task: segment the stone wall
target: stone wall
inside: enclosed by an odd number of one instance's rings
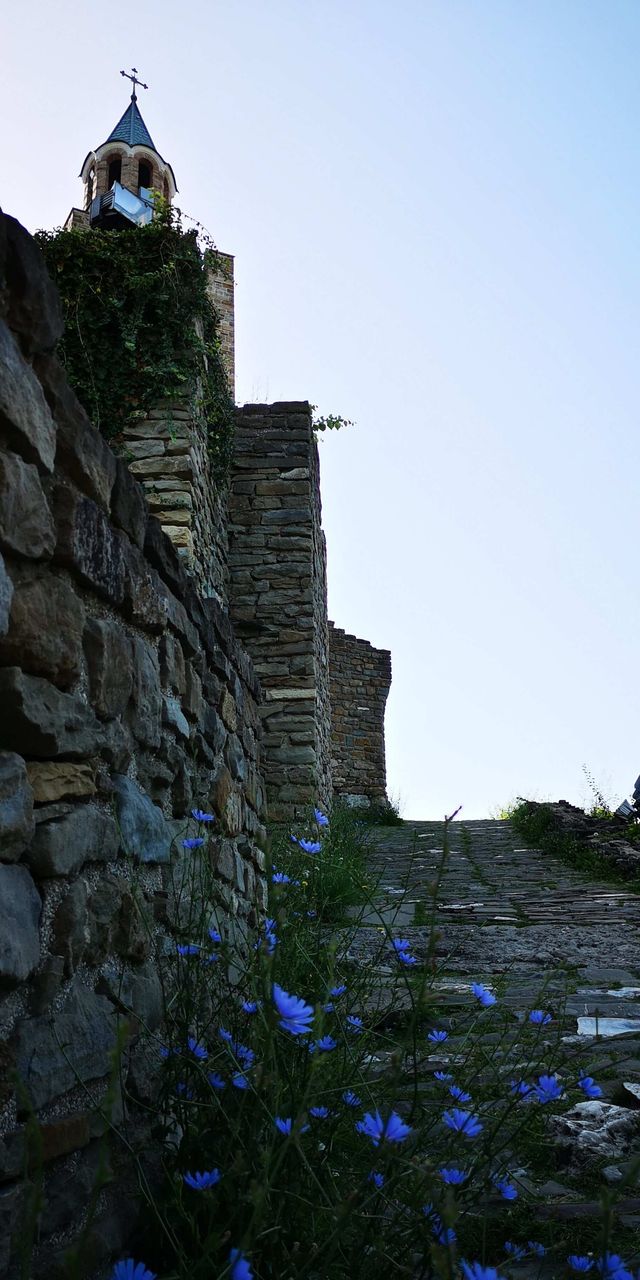
[[[329,623],[329,663],[331,710],[331,762],[334,792],[355,804],[386,800],[386,780],[384,722],[385,707],[391,681],[391,656],[389,651],[376,649],[368,642],[348,634]]]
[[[101,1157],[108,1076],[118,1027],[127,1026],[120,1082],[111,1105],[135,1143],[144,1137],[143,1118],[132,1099],[149,1100],[148,1067],[138,1048],[139,1027],[157,1027],[163,1011],[157,957],[173,949],[174,882],[188,853],[180,845],[187,815],[194,804],[217,815],[211,857],[230,929],[235,917],[251,920],[265,901],[263,843],[264,795],[258,751],[260,684],[217,599],[202,599],[123,459],[116,458],[76,401],[52,352],[63,328],[58,300],[33,241],[13,219],[0,218],[0,898],[0,1274],[13,1278],[15,1251],[29,1199],[19,1176],[25,1167],[25,1114],[32,1107],[44,1174],[33,1277],[61,1275],[61,1255],[86,1210]],[[113,1146],[108,1186],[100,1194],[92,1236],[97,1262],[123,1247],[135,1213],[134,1198]],[[172,436],[158,433],[164,447]]]
[[[247,405],[237,412],[235,454],[230,485],[229,534],[230,611],[235,627],[251,655],[266,696],[260,711],[264,734],[264,767],[270,817],[280,819],[304,812],[312,802],[327,804],[330,800],[329,735],[330,717],[327,670],[326,551],[321,525],[319,461],[308,402]]]
[[[216,251],[208,254],[208,291],[219,317],[219,326],[218,330],[222,359],[232,400],[235,400],[235,335],[234,256]]]

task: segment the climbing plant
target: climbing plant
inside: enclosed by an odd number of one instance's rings
[[[149,226],[120,230],[58,230],[36,235],[49,269],[59,288],[66,316],[66,329],[58,350],[70,381],[90,416],[105,437],[116,444],[127,425],[143,417],[160,402],[187,398],[190,406],[207,421],[210,449],[221,477],[228,469],[232,444],[232,405],[220,350],[217,313],[207,290],[207,269],[225,269],[210,247],[200,248],[196,231],[182,231],[180,215],[166,206]]]

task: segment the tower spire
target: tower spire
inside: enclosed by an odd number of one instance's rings
[[[123,70],[120,71],[120,75],[131,80],[133,88],[132,89],[131,101],[137,101],[136,89],[136,85],[139,85],[146,90],[147,90],[149,86],[138,78],[138,73],[136,68],[132,66],[131,70],[132,74],[127,73]]]

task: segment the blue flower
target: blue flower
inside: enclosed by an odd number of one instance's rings
[[[335,1010],[335,1005],[331,1002],[327,1002],[323,1007],[323,1011],[326,1013],[333,1013]]]
[[[543,1257],[546,1253],[546,1249],[544,1245],[539,1242],[531,1240],[527,1240],[527,1246],[529,1251],[534,1253],[538,1257]]]
[[[392,941],[392,945],[396,952],[400,953],[411,950],[411,942],[406,939],[396,939]]]
[[[437,1242],[443,1246],[448,1246],[454,1243],[457,1238],[455,1229],[446,1227],[440,1223],[434,1223],[433,1228],[433,1232]]]
[[[197,1060],[204,1060],[208,1058],[208,1050],[193,1037],[189,1037],[187,1043],[188,1048]]]
[[[624,1261],[617,1255],[608,1252],[597,1260],[595,1265],[603,1280],[633,1280],[631,1273],[626,1269]]]
[[[438,1171],[443,1181],[448,1185],[461,1185],[469,1176],[467,1172],[456,1168],[442,1168]]]
[[[523,1259],[526,1255],[526,1249],[507,1240],[504,1245],[505,1251],[517,1262]]]
[[[567,1263],[572,1270],[579,1272],[585,1272],[589,1270],[593,1267],[593,1260],[586,1256],[582,1255],[570,1255],[567,1259]]]
[[[418,963],[417,959],[406,951],[400,951],[396,953],[398,961],[407,966],[411,966]]]
[[[516,1199],[518,1195],[518,1192],[516,1187],[505,1179],[494,1177],[494,1184],[497,1189],[505,1200],[511,1201]]]
[[[596,1084],[592,1077],[584,1075],[578,1079],[578,1084],[588,1098],[592,1099],[597,1098],[602,1096],[602,1088]]]
[[[321,1105],[320,1106],[310,1107],[309,1110],[309,1114],[314,1118],[328,1118],[330,1113],[328,1107]]]
[[[539,1076],[537,1083],[533,1087],[536,1098],[543,1104],[548,1102],[555,1101],[563,1097],[563,1090],[558,1082],[556,1077],[546,1074]]]
[[[314,910],[307,910],[305,914],[307,918],[311,919],[315,919],[317,916],[317,912]]]
[[[552,1021],[552,1015],[542,1010],[532,1010],[529,1014],[529,1021],[534,1024],[541,1025],[546,1025]]]
[[[182,845],[185,849],[190,850],[196,849],[204,843],[204,839],[201,837],[186,838],[182,841]]]
[[[377,1109],[374,1114],[366,1113],[363,1119],[356,1124],[357,1131],[371,1138],[373,1145],[377,1147],[381,1141],[396,1142],[402,1142],[412,1133],[411,1127],[405,1124],[397,1113],[392,1111],[386,1120],[383,1120]]]
[[[230,1276],[230,1280],[253,1280],[253,1273],[248,1261],[242,1252],[235,1248],[230,1251],[229,1260],[231,1265]]]
[[[321,844],[320,842],[303,839],[299,839],[297,842],[304,852],[315,855],[321,851]]]
[[[313,1053],[317,1051],[322,1053],[334,1050],[337,1046],[337,1041],[329,1035],[325,1035],[320,1039],[314,1042],[309,1045],[309,1052]]]
[[[172,1050],[165,1046],[160,1046],[159,1053],[161,1058],[165,1060],[171,1056]]]
[[[470,988],[472,993],[483,1007],[488,1007],[496,1003],[496,998],[489,989],[480,983],[472,983]]]
[[[239,1043],[234,1046],[235,1054],[245,1068],[252,1066],[255,1061],[255,1051],[247,1046]]]
[[[510,1089],[512,1093],[525,1097],[530,1097],[533,1093],[534,1086],[527,1083],[527,1082],[520,1080],[521,1081],[512,1080],[510,1083]]]
[[[491,1267],[485,1266],[478,1262],[468,1263],[464,1260],[460,1260],[460,1264],[465,1280],[503,1280],[496,1269]]]
[[[249,1086],[249,1082],[246,1076],[241,1073],[236,1073],[231,1077],[231,1082],[233,1086],[241,1090],[246,1090]]]
[[[347,986],[344,984],[333,987],[329,992],[329,995],[334,998],[338,998],[344,994],[347,990]]]
[[[454,1131],[462,1134],[467,1137],[475,1137],[482,1131],[483,1127],[482,1123],[473,1114],[457,1108],[444,1113],[443,1118],[445,1125]]]
[[[446,1082],[454,1078],[452,1075],[453,1074],[438,1070],[434,1072],[434,1078],[441,1082]]]
[[[319,827],[325,827],[329,825],[329,818],[319,810],[316,808],[314,812],[315,819]]]
[[[461,1103],[466,1103],[471,1101],[471,1095],[467,1092],[455,1085],[449,1086],[448,1092],[455,1100]]]
[[[179,955],[185,957],[199,955],[201,948],[198,944],[176,944],[176,950]]]
[[[233,1039],[232,1033],[228,1030],[221,1026],[218,1031],[219,1036],[224,1042],[231,1043]]]
[[[281,872],[274,872],[272,875],[272,882],[275,884],[286,885],[291,883],[291,879],[285,873]]]
[[[208,1075],[207,1079],[210,1085],[217,1090],[221,1090],[226,1087],[226,1083],[222,1076],[218,1072],[213,1072]]]
[[[444,1043],[448,1038],[448,1032],[444,1030],[432,1030],[427,1034],[427,1039],[433,1043]]]
[[[198,1190],[204,1190],[214,1186],[219,1182],[221,1175],[219,1169],[212,1169],[211,1171],[199,1172],[192,1174],[188,1172],[183,1175],[183,1179],[186,1184],[193,1189]]]
[[[192,809],[191,813],[195,820],[204,823],[210,823],[215,821],[214,815],[206,813],[199,809]]]
[[[208,931],[210,938],[214,944],[219,944],[222,940],[221,935],[218,930],[212,927]]]
[[[352,1090],[347,1090],[342,1095],[343,1101],[349,1106],[355,1108],[360,1107],[362,1104],[361,1100]]]
[[[280,1018],[279,1026],[293,1035],[302,1035],[310,1031],[314,1015],[313,1007],[307,1004],[301,999],[284,991],[278,984],[273,984],[273,1000]]]
[[[111,1280],[156,1280],[156,1274],[149,1271],[143,1263],[136,1263],[130,1258],[116,1263],[111,1274]]]
[[[244,1001],[241,1007],[244,1012],[250,1015],[256,1014],[259,1006],[259,1002],[255,1001]]]
[[[356,1034],[360,1034],[363,1030],[363,1023],[360,1017],[352,1015],[348,1015],[346,1020],[350,1030]]]
[[[368,1181],[372,1182],[379,1191],[384,1185],[384,1175],[380,1172],[372,1170],[368,1175]]]
[[[293,1120],[290,1118],[275,1117],[274,1122],[276,1128],[283,1134],[287,1135],[291,1133],[293,1125]]]

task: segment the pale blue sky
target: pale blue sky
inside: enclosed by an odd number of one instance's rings
[[[329,558],[330,612],[337,624],[392,651],[394,677],[387,717],[389,785],[411,817],[436,817],[462,803],[464,817],[483,816],[519,793],[586,800],[583,761],[612,799],[627,793],[640,769],[636,680],[640,627],[638,573],[640,458],[638,362],[638,159],[640,5],[637,0],[378,0],[237,0],[92,4],[25,2],[3,21],[3,206],[31,228],[59,225],[82,192],[76,175],[87,151],[104,140],[127,104],[127,88],[117,71],[134,63],[151,87],[139,102],[155,144],[176,170],[180,207],[206,224],[220,248],[236,254],[238,399],[305,399],[355,420],[357,426],[322,441],[323,499]]]

